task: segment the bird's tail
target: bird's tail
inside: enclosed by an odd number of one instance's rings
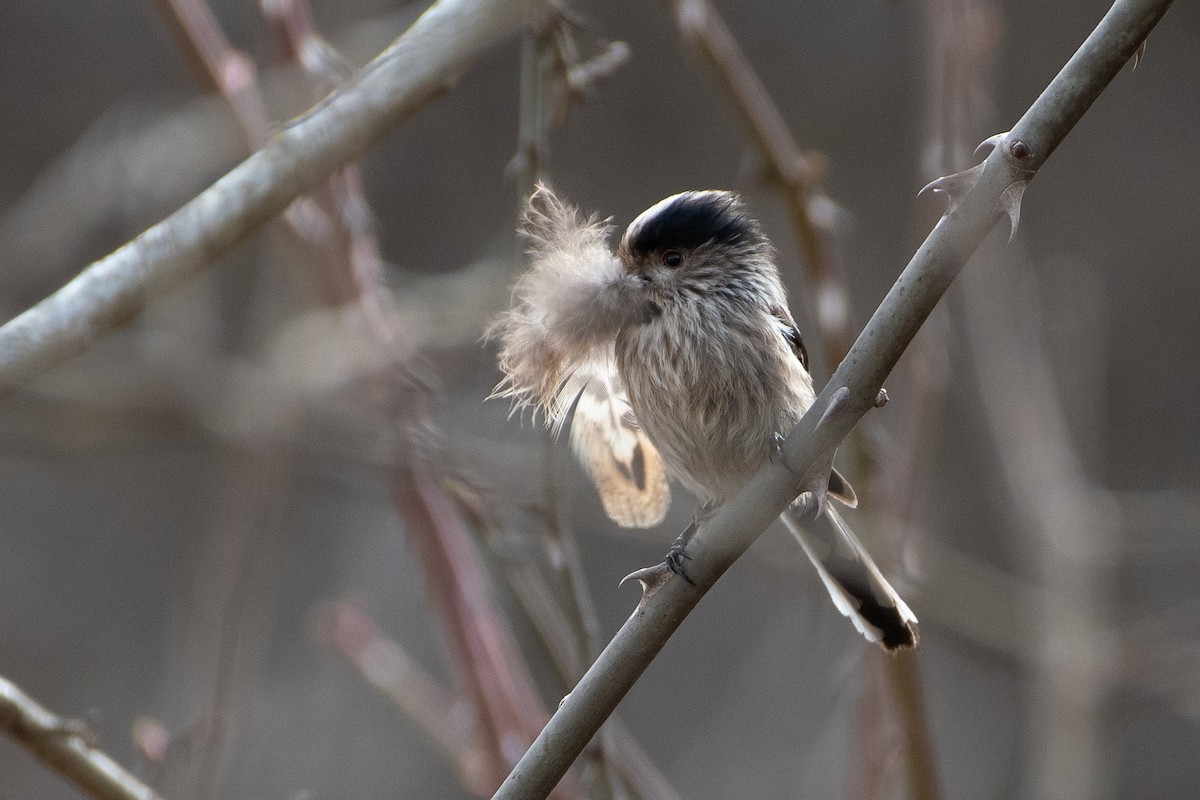
[[[826,504],[823,512],[815,519],[803,517],[797,508],[790,508],[780,516],[813,563],[837,607],[868,640],[878,643],[889,651],[916,646],[918,639],[917,618],[888,582],[832,504]]]

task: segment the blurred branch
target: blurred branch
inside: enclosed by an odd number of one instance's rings
[[[166,207],[173,207],[189,199],[192,193],[245,154],[238,146],[240,137],[226,103],[209,96],[194,99],[183,108],[158,114],[127,105],[108,111],[39,174],[27,191],[0,216],[0,260],[13,287],[27,284],[49,288],[67,278],[70,260],[78,258],[92,240],[118,220],[121,229]],[[19,311],[14,296],[3,299],[4,313]]]
[[[113,229],[137,231],[167,210],[182,205],[211,181],[212,175],[222,173],[249,154],[246,135],[224,96],[196,95],[177,108],[146,109],[142,101],[123,101],[105,114],[41,172],[23,195],[0,215],[0,258],[10,284],[52,288],[64,279],[89,242],[108,235]],[[408,9],[340,26],[334,39],[355,61],[366,61],[381,50],[397,31],[407,27],[417,15]],[[307,96],[311,81],[290,64],[278,69],[265,69],[259,73],[258,89],[275,114],[299,112],[312,101],[297,104],[295,97]],[[9,314],[39,298],[11,294],[2,300]]]
[[[518,148],[508,170],[519,173],[519,213],[523,215],[527,200],[539,183],[549,180],[550,132],[553,126],[562,122],[571,103],[621,66],[628,57],[628,47],[615,42],[589,62],[581,60],[571,20],[562,11],[548,17],[542,27],[525,31],[521,49]],[[564,687],[572,687],[602,646],[598,617],[583,574],[584,566],[570,524],[563,521],[558,490],[561,477],[557,464],[557,442],[546,431],[541,435],[543,504],[540,515],[543,550],[560,586],[564,610],[534,607],[533,602],[547,603],[554,595],[534,570],[522,569],[508,581],[517,590],[526,614],[549,649]],[[591,789],[603,800],[627,796],[613,758],[614,746],[612,725],[604,726],[589,754],[596,769],[585,774]],[[552,642],[548,638],[550,620],[566,622],[568,635]]]
[[[0,328],[0,392],[8,392],[82,350],[141,311],[149,300],[191,277],[285,208],[291,201],[345,163],[370,148],[392,128],[445,91],[476,55],[526,22],[530,0],[439,0],[402,36],[344,86],[278,133],[269,143],[174,214],[102,260],[92,264],[66,286]]]
[[[696,584],[669,576],[648,586],[642,602],[570,694],[494,796],[494,800],[535,800],[549,793],[686,616],[726,570],[801,491],[824,478],[828,460],[840,442],[875,403],[879,388],[930,312],[993,226],[1007,211],[1000,201],[1013,196],[1010,187],[1029,181],[1135,51],[1170,5],[1170,0],[1119,0],[1073,57],[1011,131],[1000,137],[988,158],[965,180],[961,175],[953,189],[951,207],[910,261],[814,404],[782,446],[779,458],[763,467],[739,493],[701,524],[689,545],[689,574]]]
[[[331,604],[319,614],[317,635],[320,640],[332,646],[357,669],[364,679],[389,699],[423,730],[438,746],[444,755],[454,762],[464,787],[473,794],[483,796],[495,786],[494,777],[490,774],[477,721],[470,708],[439,685],[412,660],[398,644],[382,635],[368,616],[353,604],[344,601]]]
[[[364,192],[360,165],[351,161],[331,174],[327,180],[289,206],[283,216],[288,242],[296,256],[286,262],[310,265],[305,275],[314,280],[319,293],[327,303],[339,304],[353,301],[366,301],[368,314],[381,314],[383,304],[374,290],[382,285],[384,269],[370,208]],[[353,69],[315,30],[308,0],[269,0],[262,5],[264,15],[282,45],[286,58],[300,65],[310,80],[310,90],[316,99],[335,86]]]
[[[388,476],[394,504],[421,565],[427,592],[448,645],[458,688],[468,702],[475,718],[469,750],[456,754],[466,784],[483,794],[498,784],[515,755],[513,751],[531,740],[547,716],[532,677],[505,619],[488,597],[489,578],[467,527],[467,522],[431,452],[425,387],[409,379],[407,366],[392,362],[358,387],[357,395],[388,410],[398,431]],[[380,256],[357,166],[352,164],[331,176],[327,185],[307,197],[306,213],[321,213],[326,225],[297,224],[292,214],[301,210],[299,203],[289,208],[289,220],[328,290],[325,301],[361,309],[367,322],[367,345],[384,357],[412,352],[392,297],[384,285]],[[326,46],[320,58],[311,58],[315,42],[323,42],[314,30],[307,0],[279,0],[264,7],[288,56],[303,63],[317,85],[337,77],[329,66],[338,59]],[[570,788],[562,789],[562,796],[572,796]],[[311,230],[325,232],[314,240]],[[398,665],[393,649],[390,664]]]
[[[208,91],[220,93],[226,100],[241,124],[249,151],[259,148],[269,137],[269,116],[255,85],[257,69],[249,57],[235,49],[224,34],[211,8],[205,0],[154,0],[162,16],[171,28],[202,87]]]
[[[201,542],[200,558],[195,559],[197,592],[188,609],[187,642],[193,654],[187,661],[193,674],[184,687],[204,687],[197,701],[210,706],[228,722],[235,722],[245,706],[236,700],[247,679],[247,654],[261,637],[253,635],[265,605],[261,590],[272,563],[279,530],[278,504],[295,476],[294,458],[284,439],[277,437],[227,451],[218,479],[220,496],[211,535]],[[232,47],[206,0],[160,0],[160,4],[184,51],[197,66],[201,85],[221,92],[236,117],[248,151],[261,146],[268,136],[268,113],[257,82],[257,68],[249,58]],[[283,217],[290,240],[303,242],[302,255],[287,262],[306,267],[324,289],[325,303],[336,306],[359,299],[364,294],[353,281],[359,272],[350,256],[360,251],[374,255],[374,247],[352,248],[345,243],[355,232],[347,225],[302,225],[304,213],[332,192],[318,188],[313,193],[290,204]],[[201,798],[213,796],[228,725],[201,732],[193,759],[176,759],[168,776],[175,779],[176,793]],[[216,404],[232,418],[246,416],[246,396],[236,382],[222,386]],[[293,429],[300,419],[287,414],[281,429]],[[332,187],[350,167],[345,167],[326,181]],[[352,359],[353,352],[337,352],[338,360]]]
[[[916,653],[911,650],[894,653],[873,652],[874,658],[881,663],[888,690],[888,699],[900,724],[903,735],[902,755],[905,759],[909,797],[915,800],[934,800],[941,796],[936,765],[936,753],[930,729],[926,718],[927,714]]]
[[[531,676],[520,656],[512,633],[487,596],[488,581],[464,519],[442,482],[424,468],[401,466],[410,459],[404,456],[392,471],[391,488],[397,508],[405,524],[429,584],[430,599],[442,622],[455,663],[463,670],[462,677],[475,708],[486,743],[486,770],[491,787],[498,784],[517,748],[531,740],[546,718]],[[569,788],[564,790],[564,796],[574,796]]]
[[[803,152],[793,137],[781,112],[726,24],[708,0],[665,0],[673,9],[682,38],[700,53],[766,161],[771,177],[783,195],[804,257],[803,262],[807,282],[813,291],[804,293],[805,302],[811,302],[810,316],[818,328],[818,339],[823,345],[826,368],[832,370],[841,360],[853,341],[848,294],[843,277],[830,257],[824,241],[827,209],[833,202],[819,189],[826,168],[818,157]]]
[[[59,775],[96,800],[159,800],[159,796],[129,773],[106,754],[92,746],[87,729],[81,721],[59,717],[43,707],[7,679],[0,677],[0,727]]]
[[[997,57],[998,15],[985,0],[923,0],[921,39],[917,48],[925,64],[923,157],[918,168],[922,184],[968,167],[987,118],[980,109],[988,95],[990,68]],[[933,441],[942,417],[949,367],[946,306],[937,308],[907,351],[905,363],[889,380],[889,389],[904,399],[887,422],[893,437],[873,461],[888,467],[869,471],[886,537],[894,550],[917,550],[918,572],[926,569],[920,548],[925,537],[934,459]],[[887,690],[864,693],[861,702],[881,704],[885,707],[862,717],[863,723],[877,726],[858,738],[861,755],[852,759],[848,777],[857,786],[863,799],[880,797],[884,770],[897,759],[904,759],[911,798],[937,797],[940,792],[936,756],[927,712],[920,701],[920,665],[917,658],[889,659],[877,657],[872,660]],[[965,617],[964,607],[928,595],[921,618],[941,622],[940,615]],[[992,622],[1003,617],[1007,623],[987,632],[1011,633],[1015,623],[1005,617],[1012,604],[983,608],[973,596],[965,599],[972,611],[983,611]],[[922,205],[912,219],[914,230],[926,231],[941,210]]]
[[[1109,666],[1114,609],[1105,587],[1111,585],[1111,563],[1102,555],[1112,553],[1120,517],[1110,499],[1087,478],[1066,426],[1065,410],[1055,384],[1046,344],[1027,322],[1037,299],[1014,290],[1013,275],[995,263],[969,276],[961,317],[967,336],[980,399],[1018,517],[1033,524],[1023,541],[1030,566],[1041,580],[1032,628],[1039,641],[1034,646],[1030,748],[1034,797],[1101,798],[1109,783],[1105,778],[1100,708],[1112,686]]]
[[[562,10],[547,16],[541,25],[527,30],[522,43],[520,67],[520,101],[517,151],[507,166],[508,173],[519,178],[519,195],[523,202],[532,192],[537,181],[544,180],[548,170],[549,148],[548,135],[553,126],[562,124],[571,106],[583,100],[627,62],[630,54],[628,46],[622,42],[608,42],[595,54],[585,59],[581,54],[575,38],[575,24]]]
[[[486,757],[480,747],[478,725],[465,704],[456,705],[455,698],[416,665],[398,644],[382,635],[362,610],[347,602],[338,602],[323,610],[318,617],[317,638],[332,646],[356,668],[365,680],[383,694],[420,726],[457,765],[465,787],[473,793],[484,794],[494,787],[485,771]],[[613,765],[625,781],[632,786],[637,796],[657,800],[680,800],[681,796],[672,788],[620,720],[614,718],[609,723],[612,727]]]
[[[551,101],[556,84],[564,83],[569,66],[566,53],[574,54],[575,49],[566,18],[560,14],[550,18],[544,28],[526,31],[522,44],[520,72],[520,98],[517,153],[509,165],[509,171],[519,171],[518,214],[523,217],[527,200],[539,183],[547,179],[550,152],[549,133],[555,121]],[[579,602],[577,582],[571,580],[580,565],[563,552],[563,536],[570,533],[562,526],[558,490],[559,475],[556,467],[556,441],[544,432],[541,437],[543,504],[540,515],[542,544],[550,566],[568,589],[567,611],[554,615],[566,625],[570,635],[551,646],[552,657],[558,665],[563,686],[569,687],[575,683],[588,661],[586,647],[591,619],[582,611],[589,604]],[[547,585],[533,591],[532,575],[525,573],[526,580],[519,583],[524,600],[545,600],[554,595]],[[533,621],[544,615],[544,610],[525,605],[527,616]],[[542,623],[534,621],[535,628],[543,630]],[[568,48],[561,46],[565,38]],[[555,46],[556,35],[560,44]]]
[[[353,73],[353,63],[336,50],[316,29],[311,7],[307,0],[261,0],[260,4],[263,16],[273,25],[278,42],[282,45],[286,58],[300,65],[314,81],[315,85],[330,88],[347,80]]]

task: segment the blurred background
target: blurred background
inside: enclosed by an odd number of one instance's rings
[[[658,198],[692,187],[740,189],[773,236],[820,384],[945,207],[917,190],[935,177],[969,167],[976,143],[1013,125],[1105,13],[1104,1],[722,2],[716,6],[766,92],[747,95],[748,65],[728,61],[720,21],[685,2],[682,29],[671,3],[578,1],[539,37],[515,37],[486,53],[451,91],[185,288],[165,295],[122,331],[3,402],[0,429],[0,672],[57,713],[87,720],[102,747],[169,797],[486,797],[594,652],[632,612],[638,593],[618,579],[659,559],[696,507],[682,488],[661,528],[633,533],[613,526],[565,445],[486,396],[499,378],[482,332],[521,265],[515,230],[523,191],[538,171],[569,199],[623,226]],[[1002,224],[973,260],[888,382],[891,404],[869,416],[840,454],[862,501],[850,520],[923,623],[917,659],[886,661],[836,612],[803,554],[781,530],[770,530],[703,601],[620,707],[619,718],[572,775],[562,797],[1095,797],[1182,798],[1200,795],[1200,358],[1198,168],[1200,9],[1180,2],[1155,30],[1141,66],[1124,69],[1031,185],[1012,245]],[[0,10],[0,303],[8,319],[194,196],[409,25],[425,6],[370,0],[299,0],[109,3],[6,0]],[[0,793],[11,799],[78,795],[12,741],[0,739]],[[756,103],[768,130],[786,135],[774,162],[747,121]]]

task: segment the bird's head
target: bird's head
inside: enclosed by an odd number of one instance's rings
[[[742,201],[736,194],[725,191],[706,190],[684,192],[664,199],[643,212],[628,226],[616,254],[627,272],[638,277],[657,295],[719,290],[724,287],[737,287],[746,280],[758,285],[761,280],[776,281],[773,250],[760,225],[748,214]]]

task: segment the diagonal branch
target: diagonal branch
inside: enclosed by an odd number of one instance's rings
[[[175,213],[108,256],[96,262],[54,294],[0,327],[0,395],[6,394],[32,378],[75,355],[140,312],[151,299],[191,277],[287,207],[292,200],[381,140],[388,131],[447,90],[477,55],[524,24],[538,0],[439,0],[404,34],[345,85],[275,135],[268,144]]]
[[[61,718],[43,707],[8,680],[0,677],[0,727],[58,774],[90,796],[99,800],[160,800],[158,795],[103,752],[91,746],[86,729],[77,721]]]
[[[871,408],[884,381],[933,308],[981,242],[1007,210],[999,204],[1013,185],[1028,181],[1134,53],[1170,5],[1170,0],[1118,0],[1094,31],[1014,128],[996,139],[996,146],[970,182],[960,181],[960,196],[926,239],[881,304],[813,406],[783,444],[780,463],[770,463],[698,529],[689,546],[689,573],[695,584],[672,577],[648,592],[633,614],[573,690],[492,800],[527,800],[546,796],[703,595],[815,476],[818,463],[832,451]]]

